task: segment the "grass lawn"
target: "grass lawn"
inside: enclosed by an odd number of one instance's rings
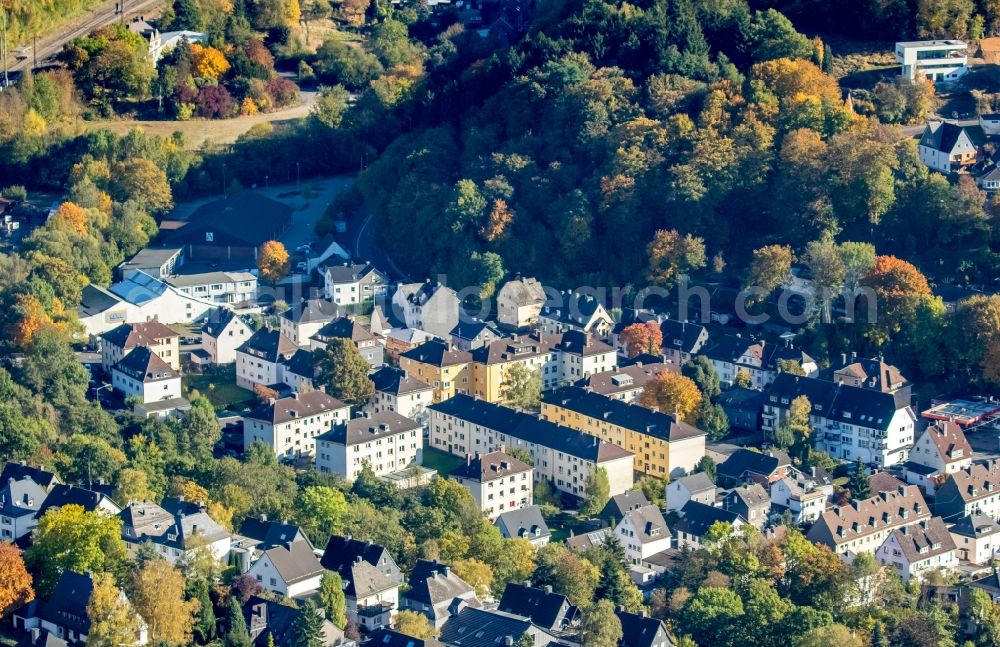
[[[561,513],[558,515],[546,520],[551,533],[551,541],[563,542],[570,536],[571,530],[575,534],[580,534],[587,531],[584,526],[584,521],[574,515]]]
[[[462,464],[462,459],[437,449],[425,447],[423,451],[423,466],[436,470],[441,475],[446,475]]]
[[[238,410],[252,403],[255,397],[252,392],[236,385],[235,380],[235,367],[227,371],[210,370],[203,374],[190,374],[183,376],[183,386],[186,391],[196,390],[201,394],[207,397],[214,407],[219,411],[231,408]]]

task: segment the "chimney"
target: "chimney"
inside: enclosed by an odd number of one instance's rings
[[[259,516],[259,520],[262,522],[266,522],[267,520],[267,516],[265,513],[261,513]]]
[[[472,458],[471,454],[466,453],[466,460],[467,466],[471,465]]]
[[[546,585],[542,588],[544,588],[545,593],[550,594],[554,591],[551,585]]]
[[[856,351],[852,351],[850,355],[851,355],[851,361],[852,363],[856,362],[857,357],[857,353]]]
[[[841,353],[841,365],[842,367],[847,365],[847,354],[845,353]]]

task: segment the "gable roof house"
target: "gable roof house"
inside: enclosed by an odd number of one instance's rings
[[[180,371],[179,334],[157,320],[148,322],[124,323],[111,330],[100,335],[101,343],[101,360],[103,369],[110,374],[112,367],[119,362],[134,349],[141,347],[147,347],[175,371]]]
[[[702,503],[695,500],[689,500],[679,512],[680,519],[674,524],[674,529],[678,542],[678,548],[687,547],[696,550],[700,547],[705,536],[716,522],[730,523],[734,531],[747,522],[738,513]]]
[[[773,450],[766,453],[757,452],[746,449],[739,448],[717,467],[716,475],[718,483],[732,487],[745,483],[757,483],[768,486],[775,481],[785,477],[791,469],[791,463],[787,454],[780,450]]]
[[[984,514],[995,519],[1000,517],[1000,459],[993,459],[987,462],[972,464],[948,475],[944,483],[939,486],[935,494],[934,505],[935,513],[946,521],[952,521],[971,514]]]
[[[537,647],[546,647],[560,642],[558,636],[534,624],[527,618],[497,610],[493,611],[469,607],[465,607],[457,614],[449,618],[441,628],[439,639],[442,643],[455,647],[495,647],[499,645],[509,645],[524,641]]]
[[[825,510],[807,532],[806,537],[811,541],[824,544],[839,554],[875,553],[892,531],[900,527],[912,525],[930,518],[931,513],[917,486],[908,485],[891,492],[885,491],[863,500],[854,499],[848,504]]]
[[[12,479],[19,480],[27,478],[33,481],[41,487],[47,492],[51,490],[53,486],[61,482],[54,472],[48,471],[42,466],[31,466],[25,461],[18,462],[7,461],[0,472],[0,483],[5,483]]]
[[[298,542],[305,542],[312,551],[313,547],[307,535],[298,526],[285,521],[268,520],[264,513],[256,517],[249,517],[244,520],[239,529],[238,534],[233,537],[232,554],[238,563],[241,573],[245,573],[251,565],[265,550],[278,546]]]
[[[649,617],[644,610],[642,614],[626,612],[622,609],[617,609],[616,614],[622,626],[622,637],[618,642],[619,647],[672,647],[674,643],[669,634],[663,621],[658,619]]]
[[[278,457],[306,456],[315,454],[317,438],[336,424],[348,420],[349,406],[341,401],[321,391],[310,391],[305,393],[294,393],[288,397],[276,399],[258,406],[244,417],[244,449],[248,448],[255,442],[264,442]]]
[[[907,389],[907,399],[911,384],[896,366],[885,362],[881,357],[857,359],[856,354],[852,352],[849,363],[846,354],[841,354],[841,366],[837,368],[831,368],[821,374],[822,378],[841,384],[872,389],[887,393],[894,393],[903,389]]]
[[[504,512],[499,515],[493,524],[500,530],[502,536],[506,538],[519,538],[528,540],[533,546],[540,547],[545,545],[550,541],[551,534],[538,506],[532,505],[521,509]]]
[[[296,607],[252,595],[243,606],[243,615],[254,647],[266,647],[273,643],[274,647],[300,647],[293,632],[293,627],[300,613],[305,612],[309,607]],[[343,631],[324,618],[320,644],[324,647],[342,646],[353,647],[355,643],[344,638]]]
[[[668,373],[677,373],[679,369],[677,365],[669,363],[655,363],[651,364],[641,362],[628,366],[620,367],[592,374],[579,380],[576,385],[608,397],[631,403],[635,403],[642,393],[647,382]]]
[[[543,333],[553,335],[569,330],[574,330],[593,333],[599,337],[607,337],[611,332],[615,321],[604,306],[597,298],[590,294],[563,291],[559,295],[559,299],[548,299],[538,315],[538,326]]]
[[[284,597],[293,598],[301,598],[309,596],[318,590],[324,570],[308,541],[291,541],[283,543],[279,543],[264,549],[251,566],[247,574],[255,578],[263,588]]]
[[[430,340],[400,355],[399,364],[408,376],[418,380],[434,388],[433,398],[435,403],[449,399],[457,393],[465,393],[470,389],[469,366],[473,356],[468,352],[452,348],[446,343],[436,340]]]
[[[389,277],[370,263],[351,263],[345,262],[339,265],[329,265],[322,270],[326,298],[341,306],[360,304],[371,301],[377,297],[385,294]]]
[[[634,565],[643,565],[646,559],[671,548],[671,538],[670,531],[662,514],[656,505],[646,505],[626,512],[615,528],[614,536],[623,547],[626,557]]]
[[[495,520],[498,515],[507,511],[522,509],[533,505],[533,467],[505,453],[502,449],[482,454],[477,452],[475,456],[467,455],[465,463],[460,465],[448,475],[469,491],[479,507],[490,520]]]
[[[373,413],[394,412],[421,423],[425,423],[427,416],[427,407],[433,403],[433,387],[408,375],[404,370],[387,365],[369,376],[375,386],[375,393],[369,405]]]
[[[816,378],[805,377],[782,373],[774,381],[767,394],[762,413],[762,427],[765,433],[774,432],[788,415],[792,401],[799,396],[805,396],[811,404],[810,421],[814,429],[812,436],[815,447],[839,459],[850,461],[860,459],[867,464],[880,468],[888,467],[906,460],[913,442],[916,417],[910,405],[908,388],[887,392],[880,389],[862,387]]]
[[[979,565],[989,564],[995,557],[1000,548],[1000,525],[992,518],[986,515],[978,514],[972,514],[959,519],[953,524],[948,529],[955,543],[959,560]]]
[[[38,518],[37,514],[41,507],[48,493],[42,486],[36,483],[29,475],[25,474],[20,478],[10,477],[6,479],[0,479],[0,541],[13,542],[29,534],[37,524]]]
[[[709,340],[709,334],[707,328],[700,324],[669,319],[664,319],[660,324],[662,339],[661,347],[664,355],[669,362],[679,367],[692,359],[692,357],[700,353]]]
[[[403,580],[402,574],[397,564],[385,548],[377,544],[361,541],[347,537],[334,535],[330,537],[321,559],[321,564],[325,569],[337,572],[343,580],[348,616],[356,622],[363,631],[370,631],[380,627],[388,626],[395,615],[398,602],[398,589]]]
[[[407,327],[423,330],[443,339],[449,339],[451,332],[459,322],[460,310],[460,301],[455,291],[439,282],[428,281],[421,283],[399,284],[392,298],[392,306],[396,315],[404,321]]]
[[[222,199],[207,203],[198,208],[181,226],[163,236],[163,242],[170,246],[183,248],[185,259],[192,260],[246,259],[251,261],[257,258],[260,248],[266,241],[279,239],[291,224],[292,207],[272,199],[257,191],[240,191]]]
[[[758,483],[752,483],[737,487],[727,493],[723,499],[723,507],[738,514],[752,525],[760,529],[767,523],[770,512],[771,504],[769,492],[765,487]]]
[[[689,500],[694,500],[707,505],[713,505],[716,499],[716,486],[704,472],[697,472],[671,481],[666,487],[666,511],[680,511]]]
[[[617,524],[629,512],[643,507],[649,505],[649,502],[642,490],[637,488],[628,490],[622,493],[611,496],[602,510],[598,513],[597,517],[610,525]]]
[[[534,325],[537,321],[543,305],[546,301],[546,294],[544,288],[536,278],[522,278],[518,277],[507,282],[501,287],[496,296],[497,308],[497,321],[503,326],[509,329],[520,330]]]
[[[383,363],[383,347],[368,330],[351,317],[338,317],[323,326],[309,338],[310,350],[325,350],[330,342],[334,339],[344,339],[349,341],[356,347],[367,362],[374,368],[380,367]]]
[[[294,304],[280,316],[280,332],[294,344],[303,348],[311,348],[311,338],[332,321],[346,316],[346,311],[339,305],[329,300],[323,299],[304,299]]]
[[[450,616],[456,614],[466,606],[480,607],[481,604],[472,587],[454,573],[449,566],[438,562],[420,559],[412,570],[408,580],[409,589],[400,595],[400,609],[414,611],[427,617],[434,629],[440,629]]]
[[[938,517],[932,517],[908,526],[899,527],[893,530],[876,553],[876,558],[880,564],[896,566],[899,570],[905,583],[913,577],[924,580],[931,571],[947,573],[958,567],[956,546],[943,521]]]
[[[383,573],[391,581],[397,583],[403,583],[402,572],[387,549],[370,541],[361,541],[348,536],[332,535],[328,541],[321,560],[322,566],[328,570],[339,572],[359,560],[364,561]]]
[[[533,624],[553,632],[561,632],[569,630],[579,622],[580,610],[564,595],[553,593],[551,587],[538,588],[516,583],[508,583],[498,605],[498,609],[503,612],[529,619]]]
[[[827,501],[833,496],[834,490],[832,481],[826,473],[822,474],[815,468],[808,474],[792,469],[791,474],[770,484],[770,496],[772,508],[777,515],[788,511],[795,523],[810,523],[816,520],[825,508]]]
[[[216,561],[223,562],[228,558],[231,546],[231,534],[207,514],[203,505],[167,497],[160,506],[150,501],[134,502],[117,515],[122,521],[121,536],[130,555],[135,555],[141,546],[146,543],[152,544],[160,558],[174,565],[182,563],[203,546],[207,547]]]
[[[734,385],[738,373],[745,373],[749,378],[752,389],[762,390],[773,382],[779,373],[778,360],[793,361],[809,376],[818,372],[818,366],[813,358],[800,350],[780,344],[769,344],[762,340],[757,341],[740,333],[714,336],[704,345],[699,354],[706,356],[712,362],[722,384],[728,386]]]
[[[927,124],[918,144],[918,151],[921,163],[930,168],[945,173],[954,173],[959,172],[976,163],[979,157],[979,149],[986,139],[981,126],[964,126],[945,121],[932,121]]]
[[[238,386],[251,390],[257,385],[269,386],[280,384],[283,380],[282,362],[295,354],[300,349],[293,341],[279,331],[264,326],[256,332],[236,349],[236,381]]]
[[[937,486],[943,483],[947,475],[971,466],[973,458],[973,452],[961,427],[950,421],[937,421],[924,429],[916,438],[908,460],[904,465],[904,477],[908,483],[919,485],[928,496],[934,496]]]
[[[68,505],[79,505],[89,512],[100,511],[110,516],[117,515],[121,512],[122,508],[104,494],[81,487],[56,483],[52,487],[36,514],[39,519],[51,509],[58,509]]]
[[[146,347],[138,347],[129,352],[124,358],[113,366],[111,372],[113,387],[126,399],[134,397],[142,404],[167,405],[162,409],[157,410],[163,414],[178,407],[184,407],[187,403],[181,396],[181,375],[150,349]]]
[[[461,350],[470,352],[475,349],[488,344],[500,338],[502,334],[488,322],[476,318],[469,321],[461,320],[450,332],[450,341],[453,346]]]
[[[212,311],[201,330],[202,347],[207,354],[209,362],[213,364],[228,364],[236,361],[236,351],[252,334],[249,327],[236,313],[229,309],[220,307]]]

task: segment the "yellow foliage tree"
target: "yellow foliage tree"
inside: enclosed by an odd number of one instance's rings
[[[489,594],[493,580],[493,571],[489,565],[474,558],[469,558],[456,561],[452,564],[452,568],[457,576],[474,588],[478,596],[482,598]]]
[[[283,244],[277,241],[272,240],[264,243],[259,253],[258,264],[258,268],[262,277],[268,281],[275,282],[287,276],[290,268],[290,259],[287,251]]]
[[[648,381],[640,398],[640,404],[645,407],[657,409],[662,412],[670,414],[675,413],[683,419],[691,419],[696,413],[701,403],[702,395],[694,381],[685,376],[671,373],[664,373],[655,379]]]
[[[27,572],[19,549],[10,543],[0,541],[0,617],[4,616],[10,611],[34,599],[34,594],[31,575]]]
[[[301,18],[301,9],[299,0],[288,0],[287,10],[286,13],[288,26],[293,26],[299,22]]]
[[[222,52],[215,48],[210,46],[193,43],[191,47],[195,76],[202,78],[216,80],[230,68],[230,65]]]
[[[19,314],[14,332],[14,341],[18,347],[23,349],[30,345],[36,334],[44,327],[53,323],[41,302],[33,295],[22,294],[17,296],[15,311]]]
[[[131,577],[130,598],[138,613],[147,623],[150,644],[189,644],[194,620],[194,615],[200,607],[198,600],[184,600],[185,587],[184,578],[180,571],[162,559],[149,562]]]
[[[791,99],[804,96],[812,96],[840,103],[841,91],[835,79],[824,73],[813,63],[807,60],[782,58],[755,64],[751,71],[751,79],[762,81],[765,87],[775,93],[779,99]]]
[[[95,576],[93,590],[87,606],[88,617],[91,622],[91,629],[88,633],[88,643],[98,645],[122,645],[133,644],[138,636],[139,628],[135,614],[116,586],[113,576],[109,573],[100,573]]]
[[[405,635],[422,640],[426,640],[436,637],[438,633],[430,623],[426,616],[419,612],[408,610],[402,610],[396,615],[393,626],[394,630]]]
[[[24,129],[27,134],[37,136],[45,134],[47,127],[47,123],[41,115],[32,108],[26,112],[24,119]]]
[[[242,100],[240,113],[245,116],[250,116],[258,114],[258,109],[256,104],[252,98],[247,97]]]
[[[86,212],[82,207],[72,202],[65,202],[60,205],[57,211],[52,217],[50,221],[51,226],[61,231],[66,231],[82,235],[87,234],[87,222],[88,220]]]

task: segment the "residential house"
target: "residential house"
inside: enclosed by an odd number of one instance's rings
[[[575,385],[610,398],[621,400],[628,403],[636,403],[641,395],[647,382],[669,373],[677,373],[679,369],[675,364],[659,363],[648,364],[640,362],[632,365],[612,369],[592,374],[576,382]]]
[[[616,525],[629,512],[643,507],[649,505],[649,501],[641,489],[632,489],[610,497],[602,510],[598,513],[597,518],[611,526]]]
[[[0,479],[0,541],[14,542],[31,533],[38,521],[38,513],[48,493],[44,487],[34,481],[29,475],[25,474],[20,478],[11,477]]]
[[[679,519],[674,525],[678,545],[677,547],[682,549],[686,547],[695,550],[699,549],[706,535],[715,523],[719,522],[731,524],[734,531],[747,523],[737,513],[702,503],[692,499],[685,504],[679,512]]]
[[[583,497],[592,473],[598,467],[605,468],[610,486],[609,495],[621,493],[633,486],[633,455],[616,445],[529,414],[464,395],[459,394],[450,399],[430,407],[429,441],[431,446],[461,457],[479,452],[497,451],[503,447],[521,447],[531,454],[536,479],[548,479],[556,489],[577,497]]]
[[[444,647],[444,644],[435,638],[429,638],[421,639],[386,628],[381,628],[370,633],[369,640],[369,644],[373,647]]]
[[[494,645],[515,644],[529,644],[535,647],[546,647],[550,645],[563,644],[561,637],[533,624],[530,620],[518,615],[469,607],[465,607],[457,614],[449,618],[442,627],[438,639],[446,645],[454,647],[486,647]]]
[[[91,620],[87,610],[94,586],[91,573],[83,574],[64,569],[60,575],[52,591],[46,600],[36,599],[13,612],[13,626],[16,631],[35,632],[46,632],[72,645],[86,644],[91,628]],[[138,630],[133,640],[125,644],[139,646],[147,644],[148,636],[145,624],[139,617]],[[123,592],[120,596],[121,603],[130,606]]]
[[[231,547],[231,533],[210,517],[205,510],[205,502],[193,503],[167,496],[159,505],[150,501],[132,502],[117,515],[122,520],[121,537],[130,556],[134,556],[144,544],[152,545],[158,557],[174,565],[183,564],[199,551],[207,549],[216,562],[226,563]]]
[[[61,482],[54,472],[48,471],[42,466],[31,466],[25,461],[16,462],[7,461],[0,472],[0,483],[6,483],[12,479],[16,480],[29,479],[33,481],[41,487],[46,493],[52,490],[53,487]]]
[[[313,547],[307,536],[298,526],[285,521],[278,521],[268,520],[267,515],[262,514],[255,517],[247,517],[240,526],[238,534],[234,536],[231,551],[232,557],[231,561],[237,565],[240,573],[245,573],[250,570],[251,565],[262,555],[265,550],[297,542],[305,542],[311,551]]]
[[[432,340],[402,354],[399,359],[400,367],[410,376],[434,388],[433,399],[435,403],[449,399],[457,393],[465,393],[469,391],[469,367],[472,357],[468,352],[453,349],[443,342]]]
[[[834,495],[832,481],[827,474],[814,468],[809,475],[794,469],[786,476],[770,484],[770,495],[772,507],[776,513],[789,512],[794,523],[801,524],[814,522],[824,510],[827,502]]]
[[[163,281],[181,293],[222,305],[228,305],[232,307],[246,307],[257,303],[258,295],[258,277],[247,271],[211,271],[195,273],[174,275],[163,279]]]
[[[528,540],[534,547],[540,547],[549,543],[551,534],[538,506],[532,505],[520,509],[507,511],[500,514],[494,522],[504,538],[519,538]]]
[[[528,328],[535,325],[547,297],[544,288],[538,280],[533,278],[523,278],[518,277],[505,283],[498,292],[496,297],[497,309],[497,321],[506,327],[517,330]]]
[[[543,390],[554,388],[563,381],[563,373],[559,358],[559,353],[554,348],[560,338],[535,332],[525,335],[515,335],[497,340],[473,350],[469,367],[470,383],[469,392],[490,402],[502,402],[504,385],[512,368],[518,366],[539,374]]]
[[[570,531],[570,535],[565,542],[568,548],[581,553],[593,548],[602,546],[609,538],[613,540],[613,528],[601,528],[596,530],[585,532],[577,535]]]
[[[700,472],[671,480],[666,487],[666,511],[680,511],[687,502],[693,500],[706,505],[714,505],[716,498],[716,486],[704,472]]]
[[[647,558],[671,548],[671,534],[664,518],[657,506],[647,505],[639,508],[626,512],[615,528],[614,535],[623,548],[627,559],[634,565],[642,565]]]
[[[676,414],[663,413],[587,391],[579,387],[565,387],[543,396],[541,414],[543,418],[600,438],[634,453],[636,471],[662,478],[679,476],[692,471],[705,454],[705,433],[681,420]]]
[[[164,279],[174,274],[176,269],[183,264],[183,249],[176,248],[145,248],[136,253],[132,258],[121,263],[118,267],[119,274],[123,279],[127,279],[137,272],[142,272],[157,279]]]
[[[985,135],[979,125],[965,127],[945,121],[932,121],[927,124],[918,144],[918,152],[920,160],[926,167],[945,173],[956,173],[972,166],[979,160],[979,149],[985,141]]]
[[[370,405],[373,413],[386,412],[394,412],[423,424],[427,417],[427,409],[433,402],[433,387],[407,375],[404,370],[390,366],[385,366],[369,376],[375,386],[375,392]]]
[[[280,366],[282,361],[294,355],[299,348],[292,340],[277,330],[265,327],[258,330],[248,339],[236,349],[236,381],[238,386],[251,390],[257,385],[269,386],[279,384],[283,381],[283,372]]]
[[[265,241],[278,240],[291,224],[293,207],[272,199],[256,191],[240,191],[201,206],[176,228],[164,235],[164,244],[183,248],[186,260],[203,260],[213,262],[238,259],[253,263]]]
[[[321,328],[309,339],[311,350],[325,350],[332,339],[345,339],[350,341],[358,350],[364,359],[375,369],[383,365],[383,347],[370,332],[350,317],[340,317],[328,323]]]
[[[725,509],[736,513],[751,525],[761,529],[766,523],[770,514],[771,502],[768,489],[757,483],[751,483],[747,485],[736,487],[724,496],[722,504]]]
[[[1000,603],[1000,571],[995,571],[988,575],[971,581],[967,586],[986,592],[995,603]]]
[[[553,593],[551,586],[539,588],[517,583],[507,583],[498,605],[498,611],[528,619],[535,625],[551,632],[571,632],[580,620],[580,609],[571,603],[565,595]]]
[[[318,590],[324,570],[308,541],[292,541],[286,543],[278,544],[265,548],[250,567],[247,574],[255,579],[265,589],[283,597],[300,599],[310,596]]]
[[[323,269],[324,289],[326,298],[341,306],[356,305],[372,301],[376,298],[385,294],[388,282],[386,274],[382,272],[369,263],[351,263],[345,262],[340,265],[329,265]]]
[[[112,367],[123,359],[133,350],[140,347],[146,347],[176,371],[180,370],[179,334],[157,321],[122,324],[101,335],[101,363],[105,371],[110,374]]]
[[[501,513],[513,510],[519,510],[533,505],[533,470],[531,466],[505,453],[502,446],[498,451],[466,456],[466,462],[453,470],[449,476],[470,491],[479,508],[492,521]]]
[[[478,319],[473,319],[469,321],[462,320],[452,329],[449,338],[451,343],[455,348],[468,352],[497,340],[504,335],[489,323]]]
[[[561,376],[564,381],[575,382],[595,374],[613,370],[617,365],[617,354],[613,347],[597,338],[593,333],[575,330],[566,330],[553,348],[560,356]]]
[[[228,364],[236,362],[237,356],[235,351],[251,337],[252,332],[247,324],[234,312],[226,308],[217,308],[208,318],[201,330],[201,338],[202,346],[212,364]]]
[[[734,386],[723,391],[718,398],[718,404],[723,408],[731,428],[745,431],[756,432],[761,428],[761,414],[765,397],[761,391]]]
[[[397,316],[405,322],[406,327],[423,330],[442,339],[449,339],[451,332],[460,321],[460,300],[455,291],[439,282],[435,283],[428,281],[424,283],[398,284],[392,299],[392,307]]]
[[[143,404],[167,400],[179,400],[181,396],[181,374],[149,348],[142,346],[134,349],[112,367],[111,371],[113,388],[122,394],[123,398],[136,398]]]
[[[682,366],[689,361],[696,355],[700,353],[709,340],[709,334],[706,327],[696,323],[665,319],[660,324],[662,339],[661,347],[667,361],[678,367]]]
[[[347,537],[332,536],[329,541],[321,561],[323,568],[339,573],[344,583],[344,591],[347,602],[347,615],[365,632],[390,625],[397,612],[398,590],[402,580],[398,567],[384,548],[375,544],[357,541]]]
[[[337,475],[348,481],[354,481],[367,465],[377,476],[386,476],[421,464],[423,455],[423,440],[422,425],[391,410],[377,413],[367,413],[361,417],[339,421],[329,430],[316,438],[316,468],[320,473]]]
[[[381,334],[385,347],[386,354],[394,361],[401,362],[401,356],[405,353],[414,349],[427,342],[438,339],[435,336],[425,331],[413,328],[392,328]],[[373,313],[373,323],[378,308]],[[373,324],[372,331],[376,329]]]
[[[590,294],[572,293],[563,291],[555,302],[547,301],[538,316],[538,327],[543,333],[553,335],[572,330],[592,333],[601,338],[608,337],[614,325],[614,320],[604,306],[597,298]]]
[[[944,482],[948,475],[972,466],[973,452],[961,427],[951,421],[936,421],[917,435],[909,455],[909,459],[904,465],[904,475],[906,482],[920,486],[928,496],[934,496],[937,487]]]
[[[349,416],[349,406],[319,390],[305,393],[294,393],[289,397],[281,398],[259,406],[244,416],[244,449],[248,449],[255,441],[266,445],[279,457],[293,457],[313,455],[318,437],[336,424],[347,420]]]
[[[846,354],[841,354],[841,365],[822,372],[820,377],[837,383],[852,386],[872,389],[887,393],[893,393],[906,389],[906,398],[910,397],[910,383],[896,366],[886,363],[881,357],[864,359],[858,359],[855,352],[851,354],[849,363]]]
[[[409,610],[425,615],[434,629],[440,629],[448,618],[467,606],[480,607],[481,604],[473,588],[454,573],[448,565],[433,561],[419,559],[410,574],[407,590],[400,595],[400,610]]]
[[[631,613],[619,608],[615,611],[622,627],[622,636],[618,643],[619,647],[673,647],[674,643],[669,634],[663,621],[659,619],[648,617],[645,611],[641,613]]]
[[[958,560],[955,542],[944,523],[939,517],[932,517],[907,526],[903,526],[893,530],[876,553],[876,558],[881,565],[897,567],[905,583],[915,576],[922,581],[931,572],[948,573],[958,568]]]
[[[855,499],[844,505],[836,506],[823,512],[807,533],[807,539],[827,546],[837,553],[876,553],[894,529],[915,524],[932,516],[919,489],[915,486],[904,486],[893,492],[885,491],[863,500]]]
[[[960,40],[931,40],[927,41],[912,41],[896,42],[895,47],[896,62],[901,65],[900,74],[912,81],[924,76],[931,81],[954,81],[961,77],[966,71],[968,52],[968,43]]]
[[[308,611],[319,612],[319,610],[304,606],[297,607],[252,595],[243,606],[244,620],[254,647],[300,647],[300,643],[294,633],[294,627],[300,614]],[[318,643],[323,647],[353,647],[355,642],[345,639],[344,633],[328,620],[324,619],[322,623],[322,631]]]
[[[307,299],[298,302],[281,314],[280,333],[297,346],[305,348],[311,348],[311,338],[330,322],[346,316],[346,311],[337,304],[331,301],[322,299]]]
[[[983,463],[975,463],[948,475],[943,484],[939,486],[935,494],[934,506],[935,514],[942,517],[945,521],[952,521],[971,514],[984,514],[995,519],[1000,517],[1000,459],[992,459]]]
[[[317,357],[314,352],[299,348],[291,356],[280,359],[277,368],[280,375],[282,384],[290,388],[292,392],[304,392],[316,390],[318,385],[317,376]],[[282,391],[279,387],[275,390]]]
[[[705,344],[700,353],[710,359],[722,384],[726,386],[734,385],[739,374],[743,373],[748,377],[751,388],[762,390],[772,383],[779,374],[779,361],[793,362],[807,375],[815,374],[819,370],[815,360],[803,352],[786,345],[768,344],[763,340],[757,341],[740,333],[714,336]]]
[[[776,430],[788,415],[792,400],[805,395],[811,406],[810,419],[814,447],[836,458],[848,461],[859,460],[878,468],[885,468],[907,460],[914,438],[915,414],[910,406],[908,389],[902,389],[892,392],[783,373],[775,379],[767,394],[762,413],[764,433]]]
[[[57,483],[53,485],[37,513],[39,519],[52,509],[59,509],[67,505],[77,505],[89,512],[99,511],[108,516],[114,516],[119,514],[122,508],[108,497],[102,493],[81,487]]]
[[[987,565],[993,560],[1000,549],[1000,525],[992,518],[986,515],[978,514],[972,514],[959,519],[953,524],[948,529],[956,546],[958,559],[964,562],[980,565]]]

